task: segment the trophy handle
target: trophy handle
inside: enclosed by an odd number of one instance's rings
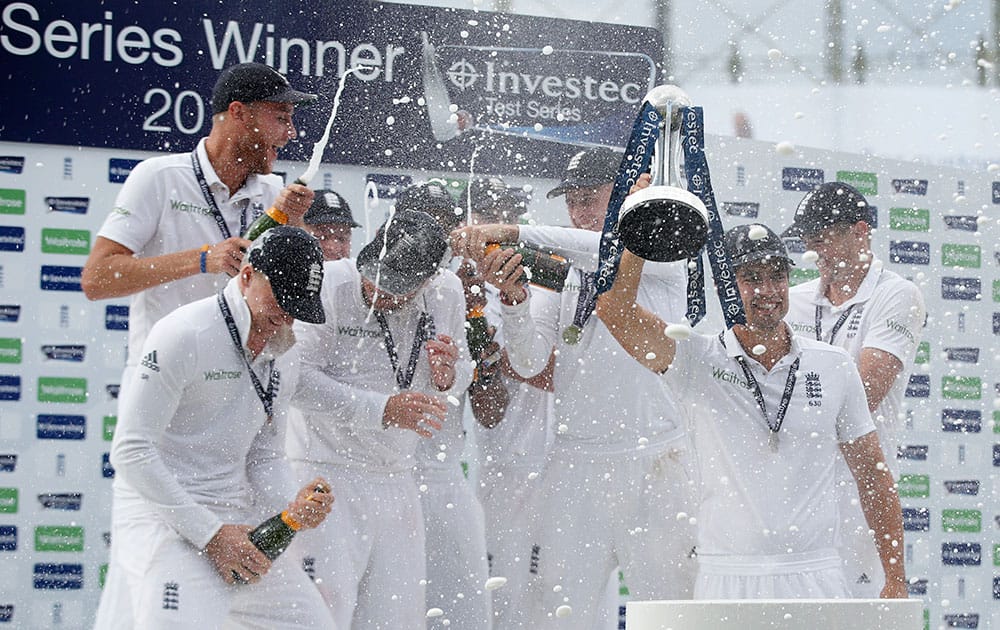
[[[648,93],[645,100],[657,109],[663,117],[659,136],[655,144],[651,171],[652,181],[650,186],[626,198],[619,215],[618,231],[625,246],[635,254],[647,260],[658,262],[667,262],[688,259],[697,255],[707,239],[709,230],[707,209],[702,201],[687,190],[680,172],[680,151],[681,109],[690,106],[690,100],[684,92],[675,86],[663,85],[655,88]]]

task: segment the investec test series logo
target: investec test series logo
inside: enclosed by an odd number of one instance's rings
[[[782,170],[782,186],[784,190],[800,191],[804,192],[813,190],[824,183],[824,173],[823,169],[807,168],[785,167]]]
[[[44,590],[78,590],[83,588],[83,565],[71,563],[36,563],[33,569],[33,584],[35,589]]]
[[[0,251],[19,252],[24,251],[26,239],[25,230],[23,227],[13,226],[0,226]]]
[[[0,173],[17,174],[22,174],[25,161],[24,156],[0,156]]]
[[[86,214],[89,206],[89,198],[85,197],[46,197],[45,202],[50,212],[62,212],[76,214]]]
[[[890,258],[893,263],[903,264],[924,265],[930,265],[930,242],[912,241],[890,241]]]
[[[123,183],[131,172],[142,160],[114,158],[109,159],[109,182],[114,183]]]
[[[631,123],[637,107],[654,83],[656,70],[654,62],[646,54],[590,51],[440,45],[435,48],[424,48],[425,59],[432,58],[435,62],[424,66],[425,97],[435,135],[440,140],[450,139],[435,127],[434,111],[463,110],[471,114],[477,127],[484,126],[502,132],[554,138],[573,126],[602,124],[612,120],[614,125]],[[575,135],[570,140],[586,140]],[[437,66],[444,70],[439,76]],[[435,91],[435,84],[443,86]]]
[[[43,265],[41,269],[40,289],[44,290],[53,291],[73,291],[78,292],[82,291],[81,281],[82,267]]]

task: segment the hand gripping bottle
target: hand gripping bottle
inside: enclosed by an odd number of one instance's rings
[[[252,222],[243,236],[247,240],[253,241],[267,230],[275,226],[287,224],[288,220],[287,214],[273,206],[266,210],[262,215]],[[296,184],[307,185],[300,179],[295,179]]]
[[[285,551],[299,529],[301,525],[290,516],[286,510],[269,518],[248,533],[249,540],[272,561]],[[329,489],[318,484],[313,491],[319,493],[326,493]]]
[[[536,246],[523,242],[513,244],[490,243],[486,248],[487,253],[501,247],[512,249],[523,257],[521,264],[526,268],[529,283],[558,292],[562,291],[567,277],[570,265],[564,258]]]

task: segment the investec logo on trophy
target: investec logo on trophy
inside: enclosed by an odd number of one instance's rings
[[[560,50],[549,47],[533,49],[434,44],[424,32],[422,36],[425,98],[434,136],[440,141],[449,140],[463,131],[472,129],[574,143],[597,144],[611,131],[615,137],[627,128],[646,92],[653,86],[656,73],[655,62],[646,54],[597,51]]]

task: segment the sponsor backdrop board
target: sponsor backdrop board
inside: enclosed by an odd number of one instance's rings
[[[354,231],[355,252],[387,215],[390,198],[401,185],[439,174],[461,186],[470,171],[503,173],[509,182],[533,191],[529,220],[565,224],[563,201],[543,197],[574,147],[563,143],[624,145],[626,122],[654,75],[655,33],[645,29],[435,9],[371,4],[301,3],[305,17],[288,18],[264,3],[248,3],[245,15],[206,4],[202,20],[153,14],[122,3],[66,7],[37,2],[14,2],[0,14],[0,55],[14,78],[32,87],[32,99],[6,98],[0,112],[0,429],[0,628],[89,628],[107,565],[111,470],[107,460],[128,326],[127,300],[88,302],[79,290],[79,274],[97,232],[130,168],[158,150],[190,150],[206,128],[186,108],[206,105],[217,62],[228,65],[257,32],[259,54],[293,55],[290,39],[340,41],[349,58],[366,41],[380,53],[381,74],[367,82],[348,77],[335,138],[313,185],[340,190],[364,227]],[[913,596],[925,601],[927,627],[1000,628],[1000,489],[996,481],[1000,464],[1000,381],[994,368],[1000,332],[1000,176],[806,149],[787,156],[769,143],[709,136],[707,149],[718,205],[726,226],[754,220],[785,227],[803,193],[820,182],[838,180],[860,187],[876,208],[875,255],[922,288],[930,314],[905,400],[906,415],[896,463],[906,523],[905,553]],[[302,159],[325,123],[331,103],[324,102],[295,116],[304,140],[276,166],[290,181],[305,168]],[[546,86],[579,111],[551,124],[537,121],[537,95]],[[332,56],[324,75],[301,72],[300,60],[286,65],[295,82],[308,81],[328,95],[340,70]],[[472,125],[457,135],[457,123],[432,109],[442,102],[447,113],[468,112]],[[712,297],[713,311],[699,330],[718,330],[722,319]],[[86,22],[91,25],[88,58],[78,40]],[[390,46],[406,48],[393,58],[393,82],[387,78]],[[812,265],[799,264],[796,281],[816,275]],[[387,17],[409,24],[380,30]],[[376,59],[371,48],[361,47],[357,59]],[[50,78],[44,84],[31,78],[36,71]],[[595,41],[619,48],[596,51]],[[350,10],[352,19],[329,17]]]

